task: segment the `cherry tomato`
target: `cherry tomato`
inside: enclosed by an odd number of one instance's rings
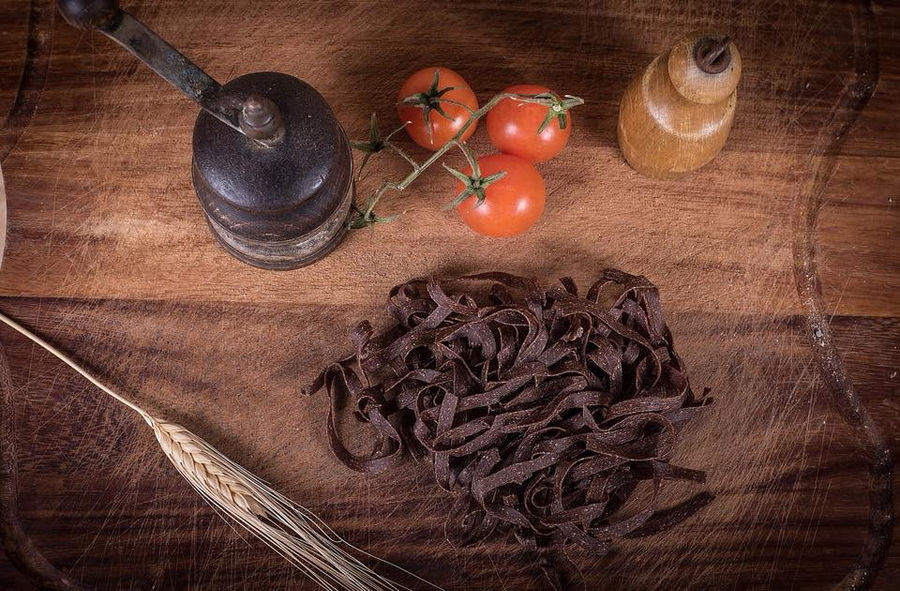
[[[461,76],[452,70],[441,67],[429,67],[416,72],[407,79],[400,89],[398,95],[398,115],[402,122],[411,122],[405,128],[410,137],[419,145],[427,149],[436,150],[452,138],[464,125],[473,111],[478,109],[478,103],[475,95],[471,88]],[[475,129],[477,122],[473,122],[462,135],[460,139],[465,140],[471,136]],[[402,101],[414,96],[419,101],[413,104]],[[450,100],[461,104],[453,104],[438,101],[438,99]],[[426,124],[426,115],[430,125]]]
[[[543,162],[556,156],[566,145],[572,130],[572,116],[570,111],[565,111],[566,125],[561,129],[559,117],[553,117],[540,134],[538,131],[547,116],[549,107],[541,104],[523,102],[512,99],[505,99],[488,112],[486,119],[487,130],[492,143],[500,151],[518,156],[532,162]],[[533,95],[550,92],[549,88],[538,85],[520,84],[504,89],[504,93],[526,94]]]
[[[495,237],[508,237],[523,233],[539,219],[545,207],[545,189],[543,179],[531,163],[516,156],[505,154],[493,154],[477,160],[482,178],[505,170],[506,175],[485,187],[485,200],[478,206],[476,196],[470,196],[460,203],[457,210],[465,224],[478,234]],[[463,191],[463,186],[460,182],[459,191]]]

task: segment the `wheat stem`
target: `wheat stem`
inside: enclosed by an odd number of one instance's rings
[[[0,320],[21,334],[25,336],[52,354],[65,363],[99,389],[134,411],[140,415],[149,423],[151,418],[149,414],[138,406],[117,393],[101,382],[80,366],[72,359],[55,347],[8,316],[0,312]]]
[[[271,488],[268,484],[228,458],[203,439],[182,426],[158,419],[102,383],[68,356],[0,311],[0,320],[54,355],[102,391],[140,415],[153,430],[160,447],[176,469],[201,496],[218,512],[225,514],[281,555],[323,588],[332,591],[395,591],[406,588],[379,575],[346,551],[343,547],[371,556],[347,543],[314,514]],[[441,589],[391,563],[381,561],[436,589]]]

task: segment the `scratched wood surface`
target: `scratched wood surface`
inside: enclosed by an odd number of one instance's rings
[[[660,286],[667,316],[695,387],[710,387],[717,403],[678,446],[678,462],[706,470],[717,501],[682,526],[661,536],[624,542],[607,558],[570,551],[573,588],[823,588],[841,580],[865,540],[868,473],[855,436],[833,413],[809,347],[792,269],[792,216],[817,160],[818,136],[853,77],[853,33],[860,15],[855,2],[509,2],[127,2],[123,5],[222,81],[253,70],[280,70],[306,79],[327,98],[350,135],[363,136],[370,111],[394,125],[393,94],[408,72],[439,63],[461,71],[483,100],[512,82],[536,82],[586,98],[565,155],[540,167],[548,188],[548,210],[538,226],[522,237],[500,242],[474,236],[440,206],[452,197],[453,179],[435,170],[405,194],[390,196],[383,213],[406,212],[399,222],[349,236],[335,253],[310,268],[280,274],[252,269],[227,256],[210,238],[189,181],[190,139],[196,108],[101,35],[74,31],[53,15],[49,1],[6,0],[0,4],[0,149],[9,210],[8,241],[0,278],[0,307],[57,344],[156,413],[183,423],[296,500],[316,511],[349,540],[448,589],[543,589],[538,573],[514,541],[496,540],[471,548],[453,548],[443,537],[442,522],[450,503],[421,466],[365,477],[343,468],[330,454],[324,439],[325,400],[300,398],[299,391],[323,363],[347,350],[346,332],[361,319],[382,317],[381,305],[390,286],[414,276],[500,269],[548,280],[567,274],[584,284],[606,265],[644,274]],[[66,573],[96,588],[311,588],[276,556],[222,522],[171,469],[142,423],[45,354],[4,328],[0,336],[14,372],[23,520],[43,552]],[[847,371],[867,406],[900,453],[900,248],[900,9],[875,5],[881,68],[878,90],[844,144],[824,193],[816,236],[822,294]],[[624,163],[614,141],[617,103],[630,78],[684,33],[706,26],[732,33],[745,61],[736,119],[727,148],[713,163],[679,182],[641,178]],[[900,551],[895,543],[875,587],[890,589],[900,580]],[[388,158],[378,161],[360,185],[361,192],[404,168]],[[28,588],[22,576],[0,558],[0,588]],[[473,143],[478,151],[489,150],[482,129]],[[675,488],[673,501],[693,491]]]

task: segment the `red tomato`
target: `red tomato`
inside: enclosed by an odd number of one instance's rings
[[[461,76],[452,70],[441,67],[429,67],[416,72],[407,79],[398,92],[398,115],[402,122],[411,122],[405,128],[410,137],[419,145],[427,149],[436,150],[458,133],[472,113],[467,109],[478,110],[478,102],[472,89]],[[477,122],[473,122],[460,137],[463,141],[469,138],[475,130]],[[406,98],[420,94],[420,106],[401,102]],[[454,101],[462,105],[437,102],[438,98]],[[431,132],[429,133],[425,118],[426,110],[430,121]],[[434,88],[435,71],[438,75],[436,88]],[[439,94],[443,90],[451,87],[452,90]],[[439,113],[438,107],[447,115]]]
[[[523,233],[539,219],[545,207],[545,187],[541,176],[532,164],[518,157],[507,154],[494,154],[477,159],[482,178],[501,171],[506,171],[506,175],[488,185],[485,191],[485,199],[479,206],[475,196],[468,197],[458,207],[458,211],[465,224],[478,234],[495,237],[508,237]],[[463,191],[463,186],[460,182],[459,191]]]
[[[565,111],[566,123],[565,129],[561,129],[558,116],[553,118],[540,134],[538,130],[547,116],[549,107],[541,104],[523,102],[512,99],[505,99],[488,112],[486,119],[487,130],[492,143],[500,151],[518,156],[532,162],[543,162],[556,156],[565,146],[571,133],[573,123],[571,111]],[[551,92],[546,86],[521,84],[512,86],[502,91],[506,93],[525,94],[532,95]]]

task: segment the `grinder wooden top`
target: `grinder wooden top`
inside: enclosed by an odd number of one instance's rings
[[[9,207],[9,236],[0,279],[1,306],[159,414],[185,425],[322,517],[354,543],[451,589],[543,589],[518,544],[499,540],[475,548],[455,549],[443,539],[442,520],[452,504],[423,470],[364,477],[345,470],[331,457],[324,439],[325,399],[300,399],[298,392],[324,362],[349,350],[348,330],[363,318],[377,318],[390,286],[415,276],[499,270],[551,279],[568,273],[584,286],[606,264],[644,274],[660,286],[666,315],[695,388],[710,387],[717,403],[677,449],[678,464],[706,469],[717,501],[682,527],[660,537],[626,541],[612,558],[570,553],[590,587],[825,588],[848,571],[866,535],[866,469],[854,436],[829,409],[810,349],[794,280],[792,247],[797,203],[824,177],[815,237],[822,297],[850,376],[864,401],[899,449],[900,413],[896,398],[900,367],[900,254],[897,247],[900,188],[900,13],[895,6],[875,6],[881,69],[878,90],[836,156],[822,131],[855,78],[853,32],[864,18],[854,2],[690,3],[476,2],[216,2],[134,1],[123,5],[224,82],[251,71],[283,71],[311,83],[325,98],[352,139],[365,139],[372,109],[388,129],[396,123],[394,97],[405,76],[421,67],[443,64],[463,74],[483,101],[513,82],[533,82],[586,98],[562,156],[539,167],[548,188],[547,210],[535,229],[505,242],[475,236],[441,207],[453,197],[455,179],[436,169],[404,194],[387,196],[382,215],[406,212],[399,222],[352,234],[328,257],[308,268],[278,274],[248,267],[223,252],[206,228],[190,179],[193,106],[101,35],[73,30],[52,12],[52,2],[14,0],[0,3],[0,117],[10,116],[0,133],[0,149]],[[14,372],[23,520],[50,560],[81,581],[102,588],[312,588],[269,550],[243,540],[216,516],[169,467],[145,426],[30,345],[3,329],[0,336]],[[652,180],[637,174],[623,161],[616,144],[617,106],[627,83],[657,55],[691,30],[730,32],[745,63],[734,127],[724,151],[708,166],[680,180]],[[362,198],[380,178],[405,175],[405,162],[377,157],[359,184]],[[877,588],[900,576],[900,555],[895,544]],[[0,587],[18,587],[23,579],[7,563],[0,563]],[[480,154],[491,151],[483,131],[477,131],[473,146]],[[29,11],[40,25],[28,32]]]
[[[695,48],[700,40],[711,35],[708,33],[694,33],[684,37],[675,44],[669,52],[667,58],[667,70],[672,83],[680,94],[689,101],[705,104],[721,103],[734,93],[740,80],[742,72],[741,56],[733,41],[728,43],[727,55],[719,59],[726,59],[728,64],[723,71],[712,73],[703,71],[696,61]]]

